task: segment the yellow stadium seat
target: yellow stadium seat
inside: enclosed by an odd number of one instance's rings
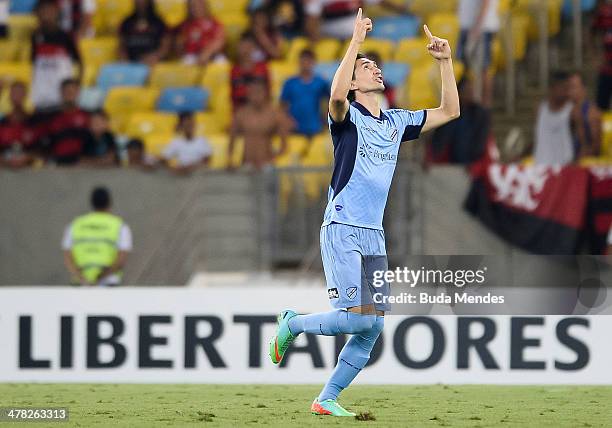
[[[14,81],[21,81],[25,83],[29,86],[32,80],[32,68],[31,64],[27,63],[17,62],[7,62],[3,63],[0,63],[0,78],[6,83],[10,83]]]
[[[539,9],[545,1],[547,6],[548,26],[548,35],[553,36],[559,33],[561,26],[561,16],[562,0],[517,0],[514,4],[513,11],[527,17],[529,21],[528,30],[528,34],[529,40],[536,41],[539,37]]]
[[[171,134],[175,131],[178,119],[177,115],[157,112],[138,112],[131,115],[126,129],[126,134],[131,137],[136,138],[145,138],[150,135],[161,134]]]
[[[30,41],[32,33],[37,27],[37,18],[33,15],[15,14],[13,15],[9,15],[8,21],[9,33],[9,37],[14,40]]]
[[[330,135],[324,132],[313,137],[309,144],[308,151],[306,157],[311,160],[309,161],[318,165],[331,165],[333,162],[333,152],[334,150],[332,141]]]
[[[424,38],[412,38],[408,39],[404,39],[399,42],[396,50],[395,51],[394,61],[399,62],[407,63],[414,67],[426,64],[431,63],[432,59],[431,55],[428,52],[426,47],[428,43],[428,40]]]
[[[204,70],[201,85],[210,91],[209,109],[217,115],[220,122],[224,128],[229,124],[231,113],[230,90],[230,78],[231,64],[224,62],[208,64]]]
[[[207,135],[206,138],[208,142],[212,147],[213,153],[209,166],[210,168],[216,170],[228,168],[228,158],[229,136],[226,134],[214,134],[212,135]],[[235,149],[234,158],[236,154],[242,150],[241,143],[238,143]]]
[[[7,87],[0,96],[0,114],[6,114],[10,112],[12,108],[10,97],[10,89],[11,88]],[[26,104],[25,107],[28,112],[32,112],[34,109],[31,98],[31,87],[27,87],[28,93],[26,100]]]
[[[342,47],[342,43],[338,40],[329,38],[325,38],[318,41],[315,46],[314,49],[317,61],[322,62],[327,62],[337,60],[342,56],[343,52],[339,52]]]
[[[241,35],[249,26],[249,17],[245,14],[233,14],[231,15],[216,15],[216,17],[223,25],[227,39],[228,51],[231,55],[234,53],[235,47]]]
[[[96,19],[94,19],[94,24],[99,33],[112,35],[117,33],[117,30],[124,19],[133,12],[134,5],[134,1],[118,0],[97,0],[97,4]]]
[[[245,14],[250,0],[209,0],[209,4],[211,11],[214,15],[218,17],[230,15],[234,15]]]
[[[602,114],[602,132],[601,155],[602,156],[609,159],[612,159],[612,112],[607,112]]]
[[[157,99],[159,95],[159,90],[153,88],[139,87],[115,87],[110,89],[105,101],[104,107],[111,118],[111,126],[115,132],[123,133],[130,117],[133,112],[140,111],[153,110]]]
[[[434,69],[437,67],[426,66],[422,66],[413,69],[408,79],[407,92],[407,105],[409,109],[414,110],[430,108],[436,107],[439,103],[439,98],[435,91],[435,89],[433,73],[440,73]]]
[[[330,183],[331,173],[331,168],[333,164],[333,146],[330,136],[324,132],[314,137],[311,142],[306,156],[302,158],[301,165],[306,168],[318,168],[316,169],[326,168],[326,171],[303,172],[302,176],[304,191],[307,197],[311,200],[318,200],[326,191]]]
[[[209,112],[205,112],[203,113],[197,113],[195,117],[196,123],[196,134],[201,136],[218,134],[226,131],[226,124],[222,123],[219,117],[215,113]]]
[[[99,65],[93,64],[84,64],[83,69],[81,76],[81,83],[84,87],[88,87],[95,86],[97,77],[99,70]]]
[[[79,49],[82,61],[85,65],[90,64],[100,65],[116,61],[118,57],[119,42],[117,37],[99,37],[95,38],[84,38],[79,41]]]
[[[459,21],[456,13],[451,14],[449,13],[435,13],[430,16],[428,20],[428,26],[433,35],[448,40],[453,50],[456,50],[457,44],[459,39],[460,29]]]
[[[377,53],[380,57],[383,62],[392,60],[394,48],[394,44],[392,41],[383,39],[377,39],[367,38],[361,46],[359,50],[362,53],[367,53],[372,51]],[[343,51],[347,51],[349,42],[344,45]]]
[[[411,0],[410,5],[410,10],[416,15],[426,20],[433,14],[438,13],[456,13],[458,5],[457,6],[458,0]]]
[[[184,21],[187,15],[187,0],[164,0],[156,2],[157,11],[161,16],[166,24],[170,27],[175,27]]]
[[[527,50],[527,46],[528,42],[527,35],[528,18],[525,16],[517,15],[513,17],[512,26],[513,42],[512,40],[513,56],[516,61],[522,61],[525,57]],[[493,64],[496,70],[504,69],[506,65],[506,51],[505,44],[503,39],[504,35],[500,33],[496,37],[493,42],[492,51]]]
[[[159,88],[190,86],[195,86],[199,82],[201,75],[201,68],[197,66],[183,64],[181,63],[159,63],[153,67],[150,78],[150,85]]]
[[[229,84],[230,80],[231,64],[228,62],[215,62],[206,66],[203,73],[202,81],[202,85],[211,91],[220,86]]]
[[[158,158],[162,156],[161,155],[165,147],[171,142],[174,137],[174,133],[166,133],[162,134],[151,134],[146,136],[143,140],[145,152],[150,155]]]
[[[297,63],[285,61],[273,61],[269,63],[270,78],[271,76],[272,96],[274,100],[279,98],[282,87],[285,81],[289,78],[295,75],[298,71],[298,67]]]
[[[296,154],[300,156],[300,157],[304,156],[307,152],[309,147],[309,140],[307,137],[299,135],[290,135],[287,140],[287,152],[292,154]]]
[[[304,37],[296,37],[289,42],[288,50],[286,56],[286,60],[289,62],[293,62],[297,63],[299,59],[299,56],[302,50],[310,46],[309,40]]]
[[[17,60],[17,53],[18,45],[16,41],[10,40],[0,40],[0,62],[13,62]]]

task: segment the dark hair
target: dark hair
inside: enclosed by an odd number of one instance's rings
[[[90,116],[100,116],[106,119],[110,118],[109,117],[107,113],[102,109],[96,109],[90,112]]]
[[[367,55],[360,53],[358,53],[355,62],[354,69],[353,67],[352,79],[355,79],[355,73],[357,62],[360,59],[368,59]],[[347,96],[347,99],[351,102],[355,101],[355,91],[353,90],[349,90],[349,92]]]
[[[252,31],[248,30],[247,30],[240,34],[239,42],[240,41],[250,41],[254,43],[256,43],[256,39]]]
[[[60,88],[63,90],[68,86],[73,84],[79,86],[80,86],[80,82],[77,79],[73,78],[68,78],[63,80],[62,80]]]
[[[154,0],[147,0],[147,3],[145,12],[145,16],[148,21],[152,22],[154,21],[163,22],[156,9],[155,2]],[[135,7],[133,13],[125,20],[134,20],[138,18],[138,12]]]
[[[94,188],[91,194],[91,204],[94,210],[105,210],[110,208],[111,202],[111,196],[109,190],[105,187],[100,186],[95,188]]]
[[[143,151],[144,149],[144,145],[142,141],[138,139],[130,139],[126,147],[128,151],[129,150],[138,150]]]
[[[554,87],[566,81],[570,76],[570,75],[567,71],[561,70],[556,70],[551,73],[549,87]]]
[[[316,58],[316,54],[315,53],[312,49],[308,48],[305,48],[302,50],[301,51],[299,56],[300,58],[307,57],[314,59]]]
[[[191,119],[194,117],[193,112],[189,111],[183,111],[185,112],[180,112],[178,115],[178,122],[177,126],[179,127],[183,124],[185,120]]]

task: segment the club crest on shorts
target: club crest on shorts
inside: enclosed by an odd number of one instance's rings
[[[334,299],[339,298],[339,293],[337,288],[331,288],[327,290],[329,299]]]
[[[357,287],[351,287],[346,290],[346,293],[349,300],[353,300],[355,297],[357,293]]]

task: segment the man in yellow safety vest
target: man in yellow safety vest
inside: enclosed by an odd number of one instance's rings
[[[110,213],[111,205],[111,195],[105,187],[96,187],[91,195],[92,212],[78,217],[66,228],[62,244],[65,265],[70,273],[74,284],[89,285],[115,286],[121,284],[122,272],[128,254],[132,249],[132,234],[128,225],[119,217]]]

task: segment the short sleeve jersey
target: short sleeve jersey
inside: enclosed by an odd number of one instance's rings
[[[352,102],[345,118],[342,122],[335,122],[328,116],[328,121],[334,147],[334,169],[328,195],[328,202],[325,212],[323,226],[333,223],[341,223],[355,226],[383,230],[382,221],[387,199],[398,157],[400,143],[418,138],[427,118],[427,110],[413,111],[398,109],[383,110],[378,118],[374,116],[361,104]]]

